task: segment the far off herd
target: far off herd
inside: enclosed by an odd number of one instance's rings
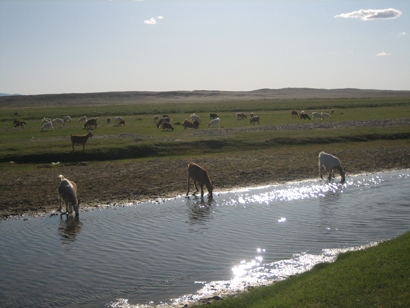
[[[79,216],[80,201],[77,196],[77,186],[73,181],[66,179],[63,175],[59,175],[60,182],[58,190],[60,205],[59,210],[63,215],[62,208],[62,202],[65,202],[66,210],[65,214],[72,214],[74,209],[75,214]],[[196,190],[192,195],[195,196],[201,189],[201,198],[204,198],[204,185],[207,189],[208,193],[208,198],[212,199],[213,195],[213,186],[208,173],[204,168],[192,162],[188,164],[187,181],[187,189],[186,196],[188,196],[190,191],[190,181],[192,180]],[[322,174],[323,168],[328,174],[328,181],[330,182],[334,176],[334,170],[338,171],[341,177],[341,184],[345,183],[345,171],[339,159],[335,156],[322,151],[319,154],[319,163],[318,161],[320,179],[324,179]]]
[[[62,119],[60,118],[52,119],[44,117],[42,120],[43,124],[40,131],[54,130],[54,126],[64,127],[66,123],[72,123],[72,118],[68,115]],[[326,118],[331,119],[331,114],[335,113],[333,108],[330,113],[318,112],[312,112],[311,117],[304,111],[298,112],[294,110],[290,112],[292,117],[296,116],[300,119],[307,119],[309,120],[319,118],[322,120]],[[153,118],[158,129],[160,127],[164,130],[175,130],[171,123],[172,119],[167,115],[163,115],[161,119],[158,115]],[[194,113],[190,117],[190,121],[186,118],[182,124],[185,129],[190,128],[199,129],[199,125],[201,122],[201,118]],[[84,116],[79,119],[78,123],[84,123],[84,129],[97,128],[97,123],[98,117],[90,119]],[[210,117],[210,121],[207,125],[210,127],[221,127],[220,124],[221,120],[217,114],[211,112]],[[126,126],[125,120],[121,117],[114,117],[114,119],[108,117],[105,121],[109,124],[114,121],[116,126]],[[14,119],[13,124],[14,128],[23,127],[28,124],[26,121]],[[250,124],[260,123],[260,117],[251,113],[249,116],[249,120]],[[235,114],[237,120],[244,120],[248,118],[244,113],[239,112]]]

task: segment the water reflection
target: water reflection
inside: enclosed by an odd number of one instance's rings
[[[73,215],[61,215],[60,218],[60,223],[58,229],[58,233],[60,236],[61,242],[64,244],[69,244],[76,241],[77,238],[77,234],[79,234],[81,230],[82,224],[79,219],[79,215],[71,216]],[[62,218],[65,216],[66,218],[67,219]]]
[[[198,224],[205,225],[205,223],[211,219],[215,206],[215,202],[212,198],[208,198],[205,202],[204,198],[194,197],[193,196],[192,201],[189,196],[186,200],[187,200],[186,205],[188,209],[188,216],[190,224],[194,225]]]

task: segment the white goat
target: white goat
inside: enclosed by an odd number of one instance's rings
[[[59,124],[63,124],[61,125],[65,126],[65,122],[61,119],[57,118],[58,119],[54,119],[53,122],[52,120],[53,124],[57,124],[55,123]]]
[[[52,120],[48,118],[43,117],[42,122],[45,123],[53,121]]]
[[[71,124],[72,120],[71,117],[67,115],[68,116],[65,116],[63,120],[64,120],[65,123],[70,122]]]
[[[316,112],[312,112],[312,120],[316,117],[323,119],[322,115],[321,114]]]
[[[54,130],[52,122],[45,122],[42,127],[41,130],[41,131],[48,130]]]
[[[80,123],[85,122],[87,122],[87,118],[88,117],[84,116],[80,118],[79,121]]]
[[[196,120],[199,122],[201,122],[201,120],[199,116],[197,116],[194,112],[190,117],[192,122]]]
[[[220,128],[220,119],[218,118],[214,119],[208,124],[208,127],[211,127],[211,125],[216,125],[214,126],[218,125]]]
[[[321,178],[323,179],[322,172],[323,167],[326,169],[329,175],[328,177],[329,181],[331,181],[333,170],[334,169],[338,170],[341,176],[341,183],[345,183],[345,173],[342,166],[340,161],[337,157],[330,154],[324,152],[320,152],[319,155],[319,173]]]
[[[323,118],[328,117],[330,120],[331,118],[331,116],[327,113],[325,113],[321,112],[322,119],[325,119]]]
[[[73,207],[76,214],[77,216],[79,213],[79,201],[77,197],[77,186],[74,182],[67,179],[62,175],[58,175],[61,180],[58,189],[60,205],[59,211],[61,212],[62,208],[62,200],[63,200],[66,206],[66,212],[69,213],[73,213]]]

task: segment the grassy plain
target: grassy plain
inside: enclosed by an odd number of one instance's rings
[[[4,217],[26,213],[49,212],[57,207],[58,196],[55,191],[60,173],[78,183],[80,196],[85,207],[122,201],[134,201],[173,196],[184,193],[186,186],[186,166],[191,160],[201,164],[209,171],[216,190],[242,186],[256,185],[317,177],[317,156],[320,151],[334,152],[341,159],[349,174],[389,169],[410,167],[410,130],[408,125],[373,126],[369,124],[364,126],[355,125],[361,121],[410,118],[410,98],[371,98],[367,99],[321,99],[315,100],[291,99],[283,100],[182,102],[111,104],[100,104],[93,102],[86,104],[50,104],[37,107],[0,107],[0,193],[2,197],[0,204],[0,214]],[[78,145],[73,153],[69,137],[69,133],[81,135],[88,133],[77,120],[85,114],[88,118],[98,117],[99,127],[92,130],[94,137],[88,140],[85,153]],[[331,120],[301,120],[291,116],[290,110],[328,112],[334,108]],[[51,131],[41,132],[42,118],[62,118],[69,114],[74,121]],[[194,111],[202,120],[199,130],[185,130],[179,124]],[[153,116],[167,114],[173,119],[174,131],[165,131],[156,127]],[[251,125],[248,120],[237,120],[235,114],[238,110],[248,115],[253,112],[261,117],[261,125]],[[221,119],[221,128],[208,128],[209,113],[217,113]],[[127,124],[122,127],[106,123],[106,117],[122,116]],[[331,122],[336,128],[309,127],[295,128],[295,124],[309,124]],[[28,125],[23,128],[14,128],[12,124],[15,118],[27,121]],[[17,111],[21,117],[14,116]]]

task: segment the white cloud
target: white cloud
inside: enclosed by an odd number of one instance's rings
[[[150,25],[156,24],[156,22],[155,18],[150,18],[149,20],[145,20],[144,23],[147,24],[152,24]]]
[[[152,17],[153,18],[148,19],[150,20],[145,20],[144,23],[146,24],[155,25],[157,23],[156,19]],[[163,19],[163,16],[159,16],[156,18],[160,19]]]
[[[390,9],[383,9],[379,10],[369,9],[368,10],[362,9],[349,13],[344,13],[339,15],[333,16],[336,18],[340,17],[341,18],[359,18],[365,21],[369,20],[386,19],[394,19],[399,17],[403,13],[393,8],[388,8]]]
[[[398,36],[399,37],[406,35],[406,32],[401,32],[403,33],[399,33]]]
[[[392,55],[389,53],[383,52],[376,55],[377,56],[388,56]]]

